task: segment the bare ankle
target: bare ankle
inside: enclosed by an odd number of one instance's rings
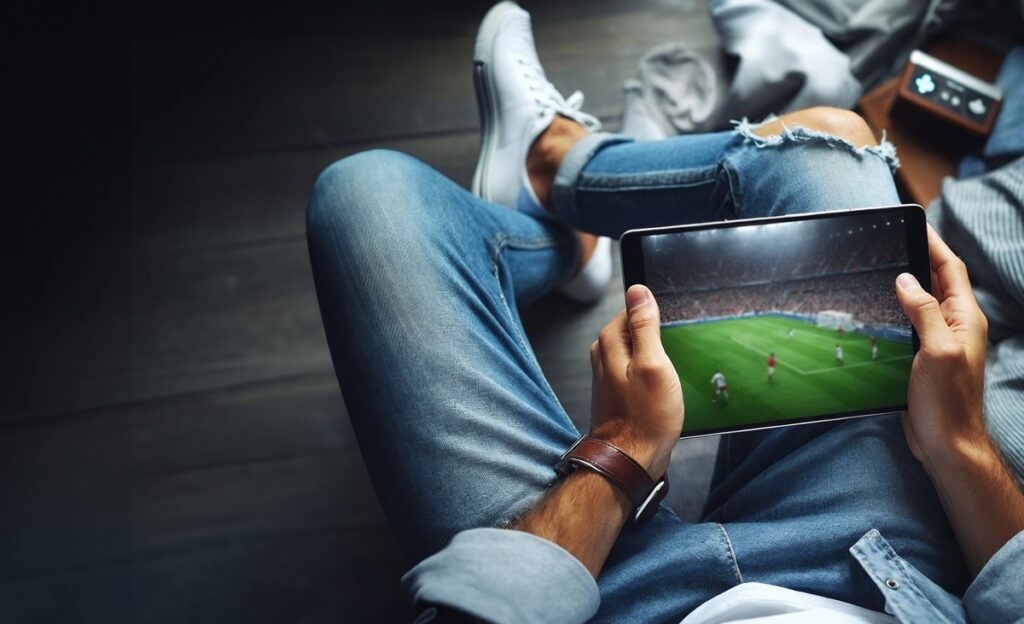
[[[584,127],[572,120],[557,115],[549,127],[534,140],[527,155],[527,171],[530,182],[536,195],[545,209],[552,211],[550,200],[550,190],[559,167],[566,154],[575,144],[589,133]]]
[[[598,240],[598,236],[581,231],[577,231],[577,236],[579,240],[581,250],[577,268],[577,273],[583,269],[589,261],[595,251]]]

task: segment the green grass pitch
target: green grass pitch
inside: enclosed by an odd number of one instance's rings
[[[877,360],[872,360],[868,336],[849,331],[841,340],[836,330],[781,316],[761,316],[662,328],[663,343],[682,380],[685,408],[684,432],[688,433],[746,424],[835,413],[876,409],[905,403],[913,351],[911,343],[878,339],[879,352]],[[715,387],[710,381],[716,369],[721,370],[728,385],[730,400],[713,402]],[[773,384],[768,382],[766,359],[771,351],[776,354],[777,364]],[[844,363],[841,367],[835,359],[834,348],[837,343],[843,347]],[[794,330],[793,338],[787,335],[790,329]]]

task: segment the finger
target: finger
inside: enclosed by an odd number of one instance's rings
[[[624,369],[630,360],[632,348],[630,342],[630,338],[627,315],[625,310],[621,310],[601,331],[597,340],[600,359],[605,368],[611,367],[611,370]]]
[[[931,292],[940,302],[944,300],[945,296],[940,284],[939,279],[937,275],[933,270],[930,274],[931,276],[930,280],[931,282]]]
[[[592,367],[592,371],[595,377],[600,377],[603,373],[603,366],[601,358],[599,344],[598,340],[595,340],[591,345],[589,353]]]
[[[933,228],[928,224],[928,244],[931,269],[938,279],[938,290],[942,292],[944,298],[962,296],[974,301],[974,297],[965,264],[952,251]]]
[[[645,286],[637,284],[630,287],[626,294],[630,336],[632,344],[632,359],[639,363],[654,363],[665,360],[665,352],[661,341],[660,326],[660,315],[657,303],[651,291]]]
[[[909,273],[901,273],[896,280],[896,295],[903,310],[917,331],[921,340],[922,348],[927,350],[931,347],[936,347],[946,341],[953,335],[946,322],[936,298],[923,289],[915,277]]]
[[[941,309],[948,326],[956,335],[967,338],[973,346],[983,348],[987,339],[987,322],[976,300],[965,264],[952,251],[929,224],[929,249],[935,281],[939,284],[935,294],[941,303]]]

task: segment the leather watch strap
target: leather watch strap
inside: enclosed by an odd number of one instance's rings
[[[556,471],[564,477],[577,467],[582,466],[603,475],[626,494],[634,506],[633,520],[639,522],[646,520],[653,516],[668,490],[667,474],[656,482],[652,480],[645,469],[625,452],[608,442],[588,436],[583,436],[562,457],[556,466]]]

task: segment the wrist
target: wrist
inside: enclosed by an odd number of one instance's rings
[[[608,519],[623,525],[633,512],[633,503],[627,494],[605,476],[590,470],[575,470],[566,478],[566,482],[582,487],[596,494],[596,505],[607,513],[611,512]]]
[[[970,438],[952,437],[936,447],[926,451],[923,467],[933,480],[951,477],[960,477],[990,472],[994,468],[1002,465],[1002,461],[996,449],[986,434]]]
[[[652,440],[639,435],[625,427],[597,427],[592,429],[588,435],[610,443],[628,455],[645,469],[652,480],[659,480],[667,471],[671,454],[676,441]]]

